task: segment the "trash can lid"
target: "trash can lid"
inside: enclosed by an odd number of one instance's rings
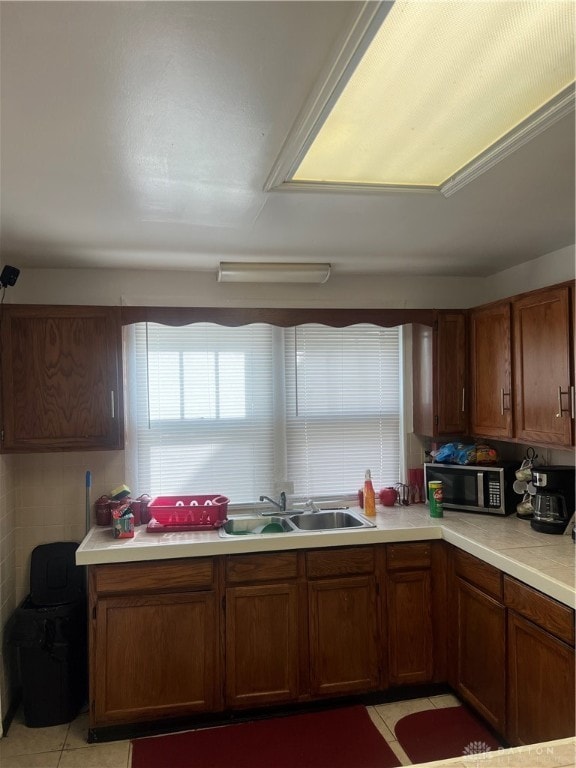
[[[84,597],[85,589],[84,568],[76,565],[75,560],[75,552],[79,545],[77,542],[55,542],[34,547],[31,558],[30,579],[30,595],[33,605],[55,605],[77,601]]]

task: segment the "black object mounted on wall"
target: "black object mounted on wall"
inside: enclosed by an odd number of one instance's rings
[[[0,274],[0,288],[4,288],[10,286],[14,286],[17,280],[20,273],[19,269],[12,266],[6,265],[2,270]]]

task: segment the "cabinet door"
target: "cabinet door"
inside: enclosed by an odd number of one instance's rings
[[[511,311],[509,302],[503,302],[498,304],[472,311],[470,315],[470,351],[471,371],[470,384],[471,406],[471,434],[495,438],[512,436],[511,350]]]
[[[34,451],[100,449],[115,449],[123,447],[123,435],[121,353],[121,330],[119,314],[114,307],[47,307],[14,305],[5,307],[2,329],[2,374],[3,450]]]
[[[574,649],[514,612],[508,611],[508,681],[509,689],[507,738],[512,745],[530,744],[575,736],[575,700],[574,696],[575,674]]]
[[[431,682],[433,678],[433,657],[432,590],[430,569],[404,572],[389,572],[387,578],[388,638],[389,662],[389,679],[392,684],[398,685]]]
[[[270,703],[291,701],[297,699],[299,692],[298,586],[294,583],[281,584],[243,586],[226,589],[226,703],[233,707],[256,706]]]
[[[515,436],[523,441],[541,444],[571,445],[573,430],[572,395],[570,369],[570,333],[569,290],[567,286],[554,289],[540,291],[521,297],[513,302],[514,362]]]
[[[191,712],[212,711],[220,708],[220,678],[218,658],[218,627],[217,604],[214,591],[150,596],[101,598],[96,605],[94,643],[91,649],[91,725],[96,726],[180,716]]]
[[[413,397],[413,427],[415,433],[432,436],[444,436],[465,434],[467,430],[466,375],[466,325],[464,313],[459,311],[439,311],[434,329],[420,325],[414,325],[412,329]]]
[[[355,577],[312,581],[308,584],[309,596],[310,669],[312,695],[319,696],[369,691],[379,687],[378,641],[378,619],[374,576]]]
[[[443,311],[438,313],[438,323],[436,345],[435,373],[437,396],[436,432],[438,436],[464,434],[467,430],[466,359],[466,319],[463,312],[451,311]]]
[[[495,600],[460,578],[456,578],[456,607],[457,655],[456,686],[459,693],[502,735],[505,731],[505,641],[506,637],[505,608]]]

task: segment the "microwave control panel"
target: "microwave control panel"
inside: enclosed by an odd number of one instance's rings
[[[489,506],[492,507],[499,508],[501,504],[500,481],[491,478],[488,482],[488,496]]]

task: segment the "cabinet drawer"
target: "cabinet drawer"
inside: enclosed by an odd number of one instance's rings
[[[501,601],[503,600],[502,578],[502,574],[498,569],[467,553],[455,548],[454,551],[454,559],[455,571],[459,576],[478,587],[486,593]]]
[[[504,595],[505,605],[559,638],[573,646],[575,642],[574,610],[558,602],[536,590],[506,575],[504,575]]]
[[[168,592],[206,588],[212,588],[214,581],[214,564],[212,558],[200,558],[183,560],[128,563],[122,563],[111,565],[94,566],[92,574],[93,584],[98,594],[127,594],[143,592]]]
[[[343,548],[310,551],[306,553],[306,570],[308,577],[313,578],[367,574],[374,572],[375,560],[373,547]]]
[[[273,552],[275,553],[235,555],[226,557],[226,581],[233,584],[283,579],[296,579],[298,574],[297,552]]]
[[[426,568],[431,566],[431,546],[429,542],[420,542],[416,543],[395,544],[387,546],[387,570],[395,570],[411,568]]]

